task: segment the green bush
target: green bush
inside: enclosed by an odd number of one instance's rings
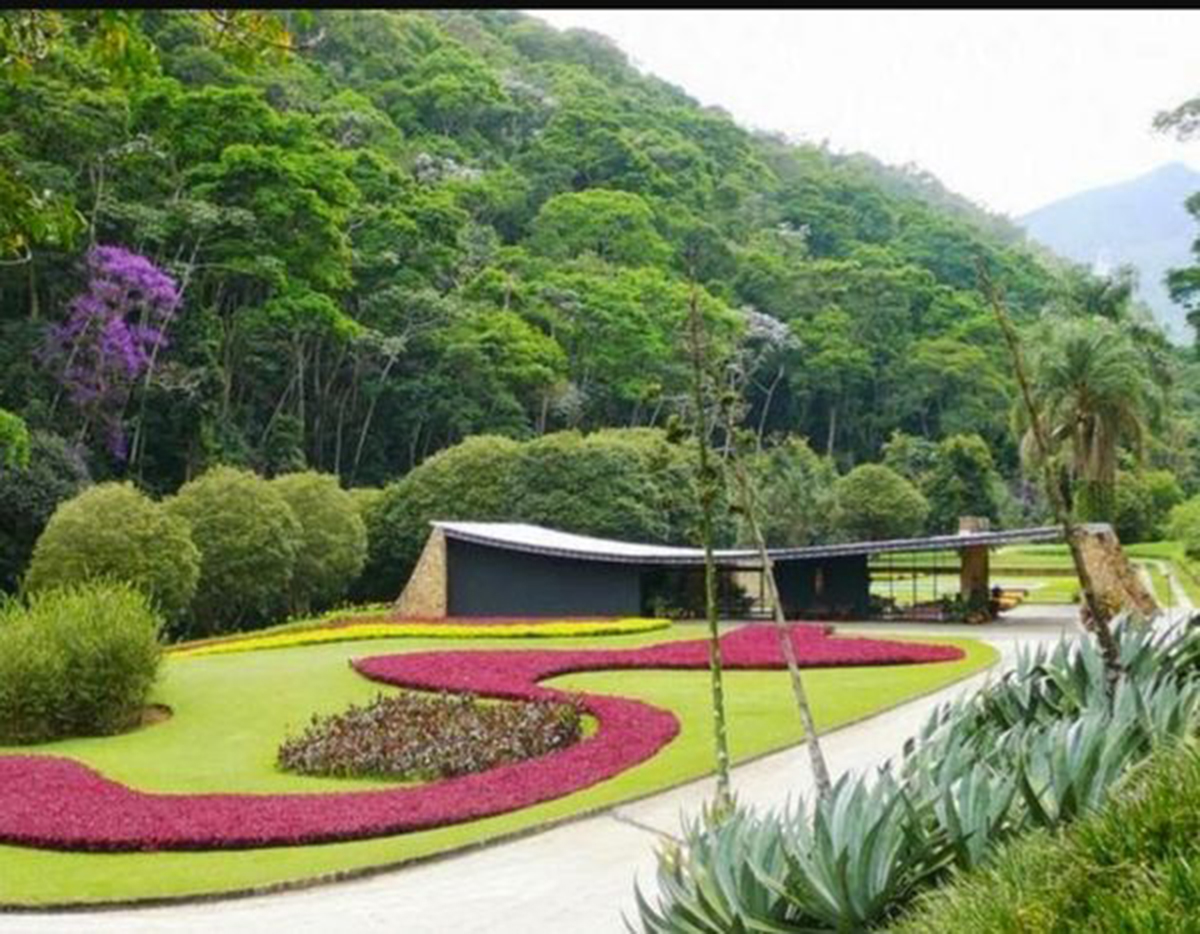
[[[1187,555],[1192,558],[1200,558],[1200,496],[1197,496],[1175,506],[1170,512],[1167,522],[1167,533],[1169,538],[1182,543]]]
[[[200,554],[192,541],[188,524],[128,484],[106,483],[88,489],[57,508],[37,543],[24,586],[31,592],[40,592],[59,586],[104,577],[128,582],[142,590],[168,619],[177,622],[185,616],[195,593],[200,569]]]
[[[749,468],[756,482],[759,523],[769,545],[777,547],[790,547],[810,545],[826,541],[830,530],[830,517],[836,473],[832,460],[815,453],[804,439],[792,436],[783,443],[750,458]],[[745,543],[752,542],[752,537],[742,521],[738,539]]]
[[[36,431],[31,433],[29,459],[25,467],[0,469],[0,590],[15,591],[27,566],[37,540],[59,503],[69,499],[91,482],[87,467],[77,452],[56,435]]]
[[[220,466],[185,484],[166,505],[171,514],[187,520],[200,555],[200,577],[185,635],[198,637],[271,622],[285,612],[302,536],[301,525],[281,494],[263,479],[248,471]]]
[[[388,489],[368,514],[369,564],[356,595],[369,599],[394,599],[411,571],[427,538],[431,519],[538,523],[576,533],[651,542],[684,543],[693,540],[698,518],[693,455],[689,448],[669,442],[664,432],[650,429],[601,430],[587,436],[571,431],[552,434],[524,443],[494,436],[475,436],[430,458]],[[717,533],[721,541],[732,541],[732,524],[724,516]]]
[[[0,743],[34,743],[70,736],[108,735],[137,725],[157,674],[161,651],[158,637],[161,621],[144,595],[129,584],[104,580],[31,595],[27,607],[13,600],[0,610]]]
[[[1137,471],[1122,471],[1117,475],[1113,524],[1120,540],[1125,544],[1150,541],[1163,537],[1169,512],[1184,499],[1175,475],[1166,470]]]
[[[369,558],[360,589],[363,596],[373,599],[391,599],[396,597],[415,564],[429,532],[429,522],[436,519],[503,520],[510,517],[512,499],[511,470],[520,446],[517,442],[503,437],[483,435],[473,437],[428,459],[398,481],[385,488],[383,497],[368,517]]]
[[[335,476],[313,472],[302,472],[276,477],[270,484],[285,500],[300,523],[301,531],[291,589],[292,611],[302,613],[328,608],[342,598],[359,575],[365,563],[367,548],[366,528],[350,495],[340,487]]]
[[[837,481],[834,488],[835,503],[834,524],[838,535],[845,540],[880,540],[913,536],[921,533],[929,510],[928,502],[915,486],[891,469],[880,464],[866,464],[857,467]]]

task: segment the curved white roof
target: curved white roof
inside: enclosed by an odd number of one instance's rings
[[[609,562],[669,565],[693,565],[703,563],[703,550],[698,548],[634,543],[575,534],[524,523],[447,521],[434,521],[433,525],[455,539],[483,545],[539,554]],[[952,534],[929,537],[770,549],[771,558],[782,561],[848,555],[960,549],[971,546],[996,546],[1018,543],[1061,541],[1062,531],[1058,525],[1023,529]],[[714,553],[721,563],[757,563],[757,552],[751,549],[721,549]]]

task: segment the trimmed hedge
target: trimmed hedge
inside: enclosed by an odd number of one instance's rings
[[[343,597],[362,571],[367,555],[367,531],[352,497],[340,487],[335,476],[313,472],[302,472],[280,476],[270,482],[270,487],[280,494],[292,510],[301,527],[291,588],[292,611],[300,613],[322,610],[334,605]]]
[[[95,582],[32,595],[27,606],[13,601],[0,609],[0,743],[34,743],[72,736],[106,735],[122,731],[137,724],[157,675],[161,652],[158,636],[161,622],[144,595],[126,582]]]
[[[186,519],[201,557],[200,577],[186,632],[190,636],[202,636],[262,624],[284,612],[302,540],[302,527],[286,501],[267,481],[249,471],[219,466],[184,485],[166,505],[171,514]]]
[[[103,577],[124,581],[141,589],[170,621],[183,619],[195,593],[200,569],[200,555],[191,538],[189,526],[182,518],[175,516],[127,483],[106,483],[90,488],[57,508],[37,543],[24,586],[31,594]]]

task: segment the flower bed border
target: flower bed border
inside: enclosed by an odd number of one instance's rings
[[[462,622],[458,619],[427,620],[390,617],[379,621],[352,619],[337,620],[327,624],[288,632],[251,634],[184,645],[171,650],[169,654],[178,658],[193,658],[250,651],[382,638],[423,638],[446,639],[488,638],[561,638],[640,634],[668,628],[672,622],[667,619],[639,618],[619,618],[604,620],[572,620],[550,619],[543,620],[488,618],[481,621]]]
[[[267,795],[233,794],[161,794],[131,790],[70,759],[46,756],[0,756],[0,842],[49,849],[95,851],[211,850],[311,844],[360,839],[428,829],[505,813],[575,792],[608,779],[652,757],[679,732],[674,714],[635,700],[591,694],[574,695],[538,685],[540,680],[572,672],[623,669],[704,669],[708,664],[706,640],[667,642],[636,649],[445,651],[383,656],[358,660],[352,664],[365,677],[395,685],[436,690],[467,690],[491,697],[559,700],[568,695],[599,721],[596,732],[572,747],[553,754],[476,774],[419,786],[374,791]],[[903,664],[955,660],[965,654],[956,647],[831,637],[827,627],[794,625],[788,628],[802,665],[809,667]],[[776,669],[784,667],[777,634],[772,627],[751,625],[722,638],[726,667],[737,669]]]

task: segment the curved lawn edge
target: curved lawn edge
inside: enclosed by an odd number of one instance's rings
[[[679,723],[672,713],[629,698],[590,694],[572,695],[537,682],[571,672],[631,669],[699,669],[708,666],[706,640],[659,643],[638,649],[437,651],[374,657],[352,663],[366,677],[403,687],[468,692],[501,699],[572,699],[599,722],[595,733],[571,747],[542,757],[427,785],[373,791],[262,795],[232,794],[162,794],[132,790],[69,758],[18,755],[0,757],[0,843],[53,849],[111,851],[240,849],[346,841],[430,829],[510,812],[588,788],[651,758],[677,735]],[[809,667],[883,665],[962,659],[965,653],[954,647],[832,637],[826,627],[793,625],[788,632],[802,665]],[[727,669],[768,669],[784,667],[778,635],[773,626],[746,626],[721,638]]]
[[[302,891],[394,872],[405,867],[432,864],[602,816],[617,807],[663,795],[686,786],[713,780],[705,743],[704,764],[669,779],[657,779],[629,790],[614,782],[533,808],[469,826],[475,834],[465,839],[456,827],[411,837],[388,837],[334,846],[335,856],[322,846],[278,848],[262,852],[274,855],[265,873],[258,862],[242,865],[256,851],[212,851],[207,853],[113,854],[107,855],[14,849],[9,858],[36,855],[51,860],[34,867],[30,878],[60,878],[59,860],[68,860],[63,871],[72,873],[72,883],[64,887],[73,895],[91,884],[93,893],[89,898],[68,900],[34,891],[15,899],[0,897],[0,914],[102,913],[159,906],[200,904]],[[1001,661],[1001,652],[987,641],[962,634],[951,636],[913,636],[896,634],[898,640],[930,638],[943,645],[954,645],[963,651],[971,667],[858,713],[823,721],[821,735],[833,734],[879,715],[952,689],[965,690],[986,679]],[[147,894],[102,892],[103,879],[93,879],[97,866],[102,869],[115,860],[113,874],[123,879],[153,879],[154,890]],[[757,746],[752,753],[734,753],[735,769],[798,748],[805,740],[794,737]],[[325,860],[319,865],[287,863],[285,858]],[[85,878],[78,879],[82,862]],[[204,888],[192,887],[199,878]],[[782,702],[791,716],[790,702]]]

